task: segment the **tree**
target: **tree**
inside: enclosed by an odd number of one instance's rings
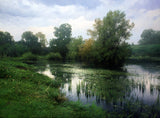
[[[12,56],[10,54],[12,53],[9,53],[13,51],[11,50],[14,44],[14,40],[12,35],[11,37],[11,34],[8,32],[4,32],[0,31],[0,56]]]
[[[36,33],[36,35],[37,36],[39,41],[41,45],[42,48],[43,46],[43,48],[47,46],[48,43],[46,38],[44,34],[40,32]]]
[[[97,18],[99,19],[95,19],[95,24],[93,24],[93,30],[89,29],[87,30],[87,34],[91,36],[92,39],[98,39],[99,37],[98,30],[100,30],[100,28],[103,24],[101,23],[103,23],[101,19]]]
[[[129,45],[125,42],[131,35],[131,33],[130,32],[134,25],[132,22],[130,25],[130,21],[125,19],[125,14],[124,12],[116,11],[111,11],[107,13],[107,14],[103,19],[101,23],[99,19],[100,25],[99,26],[97,22],[95,22],[95,26],[98,26],[94,28],[97,29],[92,31],[96,31],[97,36],[97,40],[94,42],[97,43],[99,47],[98,52],[98,59],[95,59],[94,62],[104,65],[108,67],[118,67],[122,66],[125,60],[129,54]],[[94,48],[94,50],[96,50],[98,49]],[[94,51],[96,52],[98,51]],[[100,59],[99,57],[100,55]]]
[[[67,57],[69,59],[74,59],[72,60],[79,59],[79,49],[83,42],[83,40],[82,36],[78,36],[77,38],[72,38],[68,45],[67,46],[68,50]]]
[[[91,56],[93,52],[92,53],[92,48],[94,44],[94,40],[93,39],[89,39],[84,41],[86,42],[82,45],[81,46],[79,49],[79,53],[81,57],[82,60],[87,61],[91,61],[92,56]]]
[[[41,50],[41,46],[39,42],[38,41],[38,37],[33,34],[33,32],[29,31],[27,31],[23,33],[22,36],[22,40],[20,41],[22,41],[24,45],[26,45],[31,52],[37,54],[39,54]]]
[[[3,45],[8,43],[12,44],[10,43],[14,42],[13,36],[11,36],[9,32],[4,32],[0,31],[0,45]]]
[[[23,33],[22,36],[22,40],[28,44],[28,45],[32,45],[30,44],[34,43],[38,42],[38,38],[32,33],[34,32],[28,31],[27,31]]]
[[[160,44],[160,31],[156,31],[152,29],[147,29],[143,31],[141,35],[141,40],[140,38],[139,43],[140,45],[153,44]]]
[[[72,33],[71,25],[66,23],[65,24],[61,24],[59,28],[55,27],[53,28],[55,29],[54,34],[57,38],[58,39],[63,40],[71,38],[71,31]]]
[[[54,34],[56,37],[55,39],[51,39],[50,44],[50,46],[54,52],[59,52],[65,60],[66,56],[67,52],[68,53],[67,45],[68,45],[71,39],[71,34],[72,28],[71,30],[71,25],[70,25],[66,23],[67,24],[61,24],[60,27],[55,27],[54,30],[55,28]]]

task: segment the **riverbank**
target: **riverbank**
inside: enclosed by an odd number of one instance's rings
[[[45,76],[41,74],[35,73],[34,68],[36,67],[28,65],[18,61],[6,59],[1,59],[0,62],[0,113],[0,117],[51,117],[58,118],[67,117],[72,118],[77,117],[75,118],[86,117],[91,117],[89,118],[97,117],[101,118],[106,117],[104,111],[100,108],[94,105],[89,106],[85,105],[80,104],[82,103],[76,102],[71,102],[67,101],[64,95],[60,93],[59,87],[60,83]]]
[[[128,57],[130,58],[126,61],[129,62],[142,63],[147,62],[145,63],[152,62],[156,62],[160,63],[160,58],[159,57],[155,57],[141,56],[136,57],[132,56],[134,57]]]
[[[24,60],[17,58],[4,58],[0,60],[0,117],[39,117],[70,118],[74,117],[79,118],[97,118],[106,117],[111,118],[124,117],[134,117],[138,118],[145,117],[153,117],[158,118],[160,115],[159,111],[160,109],[159,89],[159,85],[150,85],[149,93],[155,96],[154,91],[158,94],[154,103],[155,104],[149,105],[145,104],[141,99],[133,98],[127,99],[131,93],[131,91],[137,88],[139,89],[140,94],[144,95],[146,90],[146,85],[143,81],[135,84],[136,78],[140,78],[140,80],[147,79],[141,72],[139,75],[132,73],[134,68],[130,68],[131,72],[126,71],[110,70],[98,68],[89,68],[82,65],[78,63],[56,62],[44,60],[34,61],[28,61],[29,65],[21,61],[27,62]],[[85,105],[79,102],[69,102],[72,101],[80,101],[81,97],[86,100],[90,102],[90,98],[95,98],[96,102],[100,103],[100,102],[107,106],[105,109],[105,111],[98,107],[96,107],[100,105],[96,104]],[[36,72],[49,71],[55,75],[55,80],[50,80],[52,79]],[[67,101],[66,96],[68,99],[67,92],[74,95],[70,97],[76,98],[76,95],[78,99]],[[62,94],[62,89],[65,90],[66,95]],[[132,81],[127,78],[132,76]],[[133,66],[136,67],[137,73],[139,71],[137,67]],[[109,104],[111,108],[107,108]],[[147,76],[149,80],[150,76]],[[143,67],[141,64],[140,68]],[[157,78],[153,78],[154,80]],[[76,84],[76,80],[78,80]],[[144,68],[145,71],[145,65]]]

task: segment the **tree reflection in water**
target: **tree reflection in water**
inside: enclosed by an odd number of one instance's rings
[[[121,108],[128,100],[135,101],[137,100],[143,103],[148,104],[154,104],[159,98],[158,96],[160,92],[160,80],[156,78],[158,78],[160,74],[159,67],[158,69],[153,66],[155,65],[148,65],[150,66],[142,65],[130,64],[125,66],[126,70],[131,74],[125,74],[124,72],[112,71],[104,69],[92,68],[84,68],[80,65],[82,64],[66,63],[45,63],[40,65],[46,68],[40,71],[47,69],[45,65],[49,64],[50,66],[50,71],[55,78],[57,80],[61,82],[61,91],[65,93],[68,99],[72,101],[78,101],[78,100],[85,104],[87,103],[92,104],[94,101],[97,105],[101,106],[106,109],[106,108],[113,109],[118,106]]]

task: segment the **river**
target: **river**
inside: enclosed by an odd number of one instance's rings
[[[160,100],[159,96],[160,90],[160,65],[155,63],[132,64],[130,63],[126,64],[121,71],[116,71],[99,68],[93,68],[85,67],[84,64],[79,63],[63,62],[39,62],[35,64],[38,68],[38,72],[50,77],[52,79],[56,80],[61,81],[61,86],[60,88],[61,92],[65,94],[69,101],[80,101],[84,104],[90,104],[94,103],[98,106],[102,107],[103,109],[107,109],[112,110],[116,106],[121,108],[127,102],[125,101],[129,101],[133,102],[137,101],[142,104],[151,105],[156,104]]]

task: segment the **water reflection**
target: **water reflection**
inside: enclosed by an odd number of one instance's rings
[[[160,67],[150,64],[152,65],[143,65],[129,64],[125,66],[126,70],[132,75],[117,75],[111,74],[111,72],[103,69],[83,68],[79,65],[81,64],[63,63],[44,63],[44,66],[42,63],[41,66],[45,67],[45,69],[41,69],[40,73],[46,74],[46,72],[55,79],[61,81],[61,91],[66,94],[67,98],[72,101],[78,101],[78,100],[85,104],[87,103],[92,104],[94,101],[97,105],[101,106],[106,109],[107,108],[112,109],[114,105],[115,106],[117,105],[122,107],[126,100],[132,100],[130,99],[138,100],[146,104],[153,104],[159,99],[160,87],[160,80],[156,78],[160,77]]]
[[[159,90],[158,92],[157,86],[159,86],[160,84],[160,80],[158,78],[160,75],[160,70],[159,66],[152,64],[154,65],[150,64],[143,65],[145,64],[141,65],[127,65],[126,67],[128,72],[134,74],[134,76],[129,76],[128,78],[133,81],[132,83],[135,87],[133,88],[132,86],[131,96],[134,96],[134,98],[138,98],[140,100],[144,102],[142,103],[149,104],[154,104],[156,102],[159,95]]]
[[[50,69],[50,65],[48,64],[47,63],[45,70],[39,70],[38,73],[45,75],[51,78],[51,79],[55,79],[55,77],[52,73]]]

